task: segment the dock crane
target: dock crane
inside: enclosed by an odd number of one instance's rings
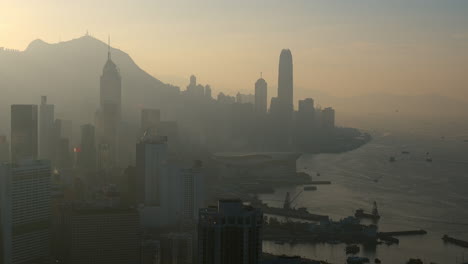
[[[283,209],[289,210],[294,208],[291,207],[292,204],[299,196],[303,191],[302,189],[300,192],[295,195],[291,200],[290,195],[289,191],[288,193],[287,191],[286,196],[284,202]]]

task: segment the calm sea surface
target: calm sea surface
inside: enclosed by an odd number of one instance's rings
[[[373,249],[363,249],[359,255],[371,258],[379,258],[384,263],[405,263],[410,258],[420,258],[428,262],[443,263],[461,263],[468,260],[468,249],[444,243],[441,239],[444,233],[468,241],[468,143],[459,138],[424,138],[424,137],[383,134],[374,137],[373,141],[358,149],[347,153],[335,154],[303,155],[298,161],[298,170],[307,172],[316,180],[331,180],[333,185],[319,185],[317,191],[303,192],[295,202],[295,206],[308,208],[309,212],[330,215],[335,221],[353,214],[358,207],[371,211],[372,201],[377,201],[379,210],[382,217],[379,223],[379,231],[392,231],[418,229],[425,229],[429,234],[422,236],[399,237],[400,245],[380,245]],[[338,264],[345,263],[345,245],[312,244],[281,245],[270,242],[264,242],[264,251],[277,254],[298,255],[309,258],[329,261]],[[303,189],[301,185],[295,188],[279,188],[272,194],[260,195],[261,199],[273,206],[282,206],[286,192],[296,193]],[[389,156],[394,156],[397,162],[389,162]],[[434,162],[427,162],[425,157],[431,157]],[[407,150],[410,154],[401,154]],[[322,176],[315,176],[318,171]]]

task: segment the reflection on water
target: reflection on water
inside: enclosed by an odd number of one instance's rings
[[[313,175],[314,180],[331,180],[333,185],[319,185],[317,191],[304,193],[296,200],[296,207],[307,207],[310,212],[329,215],[336,220],[353,214],[358,207],[370,211],[373,201],[377,201],[382,218],[379,222],[379,231],[386,231],[424,229],[428,231],[428,235],[420,236],[400,237],[400,244],[391,246],[381,245],[371,249],[367,248],[362,250],[360,255],[372,258],[378,257],[386,263],[405,263],[411,256],[439,263],[460,263],[463,257],[468,261],[468,249],[444,243],[441,238],[445,233],[468,241],[468,192],[466,188],[468,181],[468,144],[456,139],[437,139],[403,136],[388,135],[384,137],[375,137],[371,143],[355,151],[339,154],[305,155],[298,160],[298,169]],[[342,263],[345,259],[345,244],[331,245],[324,244],[310,245],[279,245],[272,242],[264,242],[264,250],[271,253],[299,255],[306,257],[331,261],[333,263]],[[287,192],[296,193],[301,190],[302,186],[295,188],[279,188],[273,194],[260,195],[270,205],[279,207]],[[389,162],[389,156],[395,156],[396,162]],[[433,158],[432,162],[425,161],[428,154]],[[316,176],[319,171],[321,176]]]

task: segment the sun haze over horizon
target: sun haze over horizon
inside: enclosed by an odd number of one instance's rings
[[[288,48],[293,52],[295,97],[307,97],[309,92],[314,90],[337,96],[348,96],[375,93],[386,93],[407,95],[424,94],[437,94],[465,100],[468,96],[468,78],[466,73],[468,59],[468,2],[459,0],[443,1],[404,0],[378,2],[367,0],[349,2],[311,1],[254,1],[222,2],[213,0],[193,1],[95,1],[88,0],[77,2],[55,0],[4,2],[0,14],[0,47],[24,50],[31,41],[38,38],[50,43],[78,38],[86,32],[105,42],[109,33],[112,39],[112,46],[129,54],[142,69],[165,82],[185,87],[191,74],[195,74],[201,83],[210,84],[216,91],[253,93],[254,84],[262,72],[269,86],[269,96],[276,96],[278,62],[281,49]]]

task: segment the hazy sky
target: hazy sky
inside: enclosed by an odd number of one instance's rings
[[[290,48],[293,54],[296,94],[304,98],[309,90],[319,90],[335,95],[349,95],[383,91],[391,93],[437,93],[468,100],[468,1],[462,0],[352,0],[295,1],[273,0],[256,1],[248,0],[225,1],[215,0],[166,1],[148,0],[82,0],[78,1],[62,0],[0,0],[0,46],[23,50],[33,39],[40,38],[47,42],[56,42],[79,37],[87,31],[92,35],[105,41],[110,33],[113,46],[130,54],[139,66],[161,80],[185,87],[190,74],[196,74],[200,83],[210,83],[215,91],[241,92],[253,92],[253,86],[261,71],[271,88],[277,86],[278,59],[282,48]],[[269,89],[270,95],[276,95],[276,90]]]

